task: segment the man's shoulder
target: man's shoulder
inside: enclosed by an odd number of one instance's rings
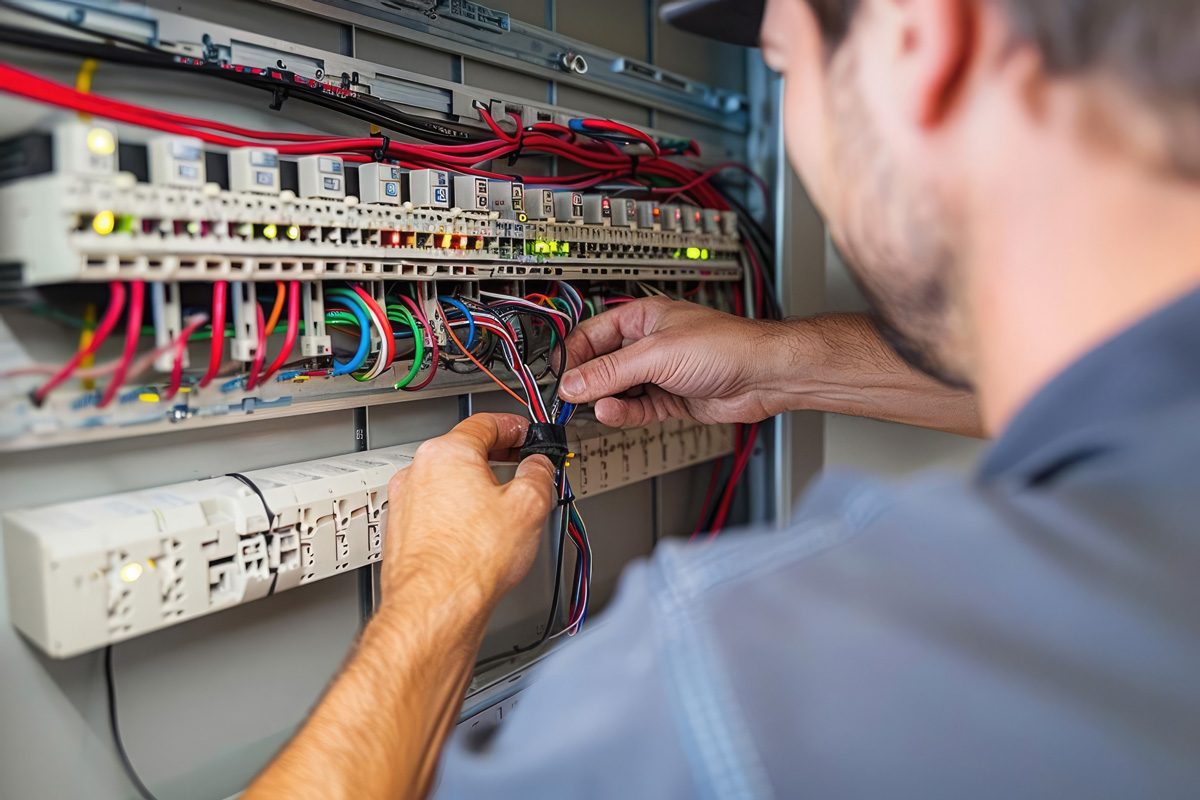
[[[1167,488],[1149,480],[1099,479],[1024,490],[935,476],[901,484],[842,474],[825,479],[811,494],[796,524],[785,532],[739,535],[705,549],[666,547],[646,572],[658,624],[673,631],[660,645],[688,745],[713,781],[728,771],[746,786],[815,790],[826,795],[887,794],[898,785],[930,794],[989,795],[979,788],[991,780],[997,796],[1141,793],[1158,769],[1166,787],[1200,778],[1188,764],[1200,725],[1200,695],[1188,675],[1200,666],[1200,630],[1190,619],[1200,595],[1193,576],[1200,561],[1200,535],[1180,521],[1200,514],[1200,499],[1181,484]],[[995,782],[1000,762],[1012,769],[1022,761],[1042,767]]]

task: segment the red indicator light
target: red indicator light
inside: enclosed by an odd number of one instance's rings
[[[697,211],[695,214],[695,220],[697,223],[701,222],[702,216],[701,212]]]
[[[604,198],[602,202],[602,207],[606,209],[610,208],[611,207],[611,203],[609,198]]]
[[[657,217],[661,216],[661,212],[660,208],[656,207],[653,210],[653,214],[656,218]]]

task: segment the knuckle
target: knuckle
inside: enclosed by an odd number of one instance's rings
[[[424,461],[436,459],[445,454],[447,446],[446,441],[441,437],[425,441],[417,448],[416,455],[416,459]]]

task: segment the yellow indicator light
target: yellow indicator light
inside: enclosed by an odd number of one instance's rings
[[[481,250],[484,246],[484,242],[483,238],[476,239],[475,248],[477,250]]]
[[[274,224],[268,224],[262,227],[262,234],[266,239],[271,240],[275,239],[278,234],[278,227]]]
[[[295,225],[290,225],[286,230],[286,235],[288,239],[293,241],[297,240],[300,236],[301,231],[299,227]]]
[[[561,246],[561,252],[564,254],[568,254],[570,251],[570,243],[564,242]]]
[[[568,453],[567,456],[569,458],[575,458],[576,456],[576,454],[572,452],[570,453]]]
[[[708,260],[710,255],[708,249],[703,249],[700,256],[702,260]]]
[[[560,249],[558,241],[552,241],[549,243],[550,253],[558,253]]]
[[[187,233],[193,236],[200,235],[202,228],[200,222],[192,220],[186,223],[186,229]]]
[[[116,143],[113,134],[108,130],[101,128],[93,128],[88,133],[86,139],[86,143],[90,152],[99,156],[108,156],[113,154],[116,149]]]
[[[129,583],[135,582],[141,577],[143,570],[142,565],[137,562],[130,562],[122,567],[119,573],[120,577],[124,582]]]
[[[694,247],[689,247],[686,251],[686,255],[688,259],[695,260],[701,258],[701,252],[700,248]]]
[[[158,403],[160,398],[157,393],[149,392],[139,394],[138,397],[139,401],[150,403]]]
[[[114,230],[115,224],[115,219],[114,214],[110,211],[102,211],[94,216],[92,222],[93,231],[103,236],[110,234]]]
[[[451,249],[453,245],[453,238],[452,234],[445,234],[442,238],[441,249]]]

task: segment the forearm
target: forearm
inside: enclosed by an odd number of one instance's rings
[[[468,599],[478,594],[472,586],[451,592],[433,590],[434,583],[417,577],[403,585],[368,626],[353,656],[313,713],[306,725],[246,792],[242,800],[294,800],[305,798],[370,800],[424,797],[432,786],[439,752],[459,713],[490,608],[486,601]]]
[[[868,317],[862,314],[833,314],[768,324],[765,337],[776,358],[770,361],[763,382],[764,404],[774,413],[796,410],[815,410],[907,424],[976,437],[983,435],[976,399],[972,393],[952,389],[909,367],[881,338]]]

